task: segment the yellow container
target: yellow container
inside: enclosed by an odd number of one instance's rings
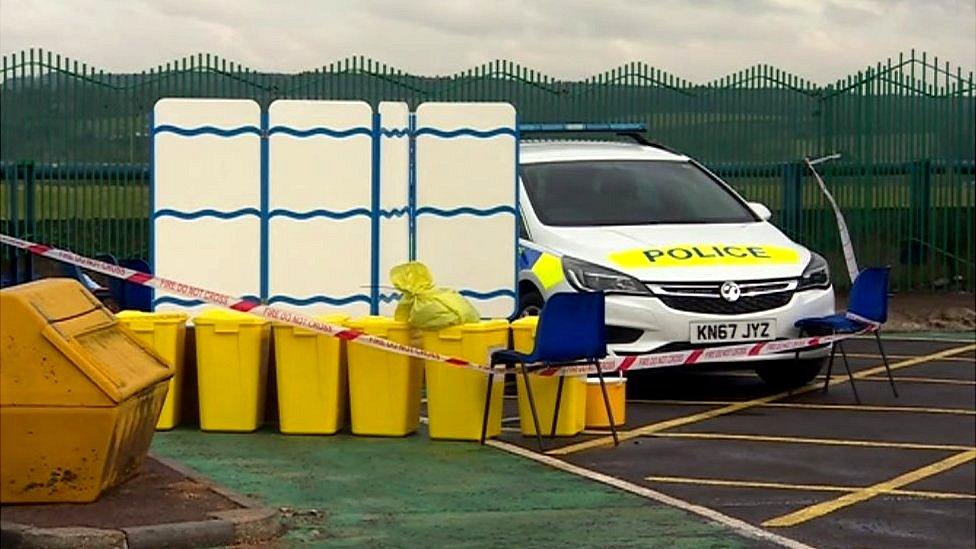
[[[75,280],[52,278],[0,290],[0,339],[3,345],[0,363],[0,497],[1,503],[90,502],[97,499],[101,492],[128,479],[139,470],[146,455],[165,396],[173,368],[154,351],[121,327],[112,314]]]
[[[351,424],[353,435],[403,436],[413,433],[419,425],[421,392],[423,384],[423,370],[419,361],[409,357],[350,342],[347,346]],[[347,322],[350,328],[406,345],[411,344],[411,329],[408,323],[381,316],[368,316]]]
[[[261,317],[241,312],[223,309],[211,309],[194,318],[197,360],[197,371],[199,402],[200,428],[205,431],[251,432],[260,427],[264,416],[270,332],[269,322]]]
[[[488,377],[485,373],[452,366],[443,362],[425,361],[429,436],[433,439],[468,440],[480,440]],[[423,344],[426,350],[461,358],[483,365],[488,365],[491,352],[508,347],[508,323],[504,320],[489,320],[450,327],[437,331],[424,331]],[[493,382],[487,437],[500,435],[504,387],[504,375],[496,375]]]
[[[180,424],[184,365],[186,323],[187,314],[172,312],[149,313],[138,311],[121,311],[115,315],[119,322],[157,352],[173,370],[173,376],[168,383],[168,389],[161,413],[156,425],[156,430],[169,430]]]
[[[342,340],[310,330],[282,323],[273,323],[275,345],[276,373],[280,432],[287,434],[333,434],[343,427],[345,420],[347,377]],[[320,321],[334,325],[344,325],[348,319],[347,315],[336,314],[317,317]]]
[[[555,434],[559,436],[573,436],[585,429],[587,400],[586,381],[585,375],[565,377],[563,385]],[[540,427],[543,435],[550,435],[559,381],[559,377],[529,374]],[[538,320],[538,316],[527,316],[512,322],[513,344],[516,351],[529,353],[533,351]],[[521,433],[526,436],[536,436],[535,428],[522,376],[518,372],[516,376]]]
[[[598,378],[592,377],[587,379],[586,419],[585,423],[587,428],[610,428],[610,422],[606,412],[606,408]],[[614,420],[616,427],[625,425],[626,416],[626,378],[620,377],[604,377]]]

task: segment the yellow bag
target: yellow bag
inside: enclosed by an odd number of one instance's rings
[[[413,261],[393,267],[390,272],[390,278],[394,286],[403,294],[395,312],[395,320],[408,322],[414,328],[433,330],[480,320],[480,315],[470,302],[455,290],[444,288],[436,288],[430,271],[423,263]]]

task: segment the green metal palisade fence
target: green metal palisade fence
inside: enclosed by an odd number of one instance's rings
[[[776,223],[790,236],[827,256],[835,267],[835,282],[845,288],[839,243],[831,211],[802,164],[802,156],[841,152],[844,158],[824,167],[825,177],[846,214],[861,264],[892,264],[895,290],[974,289],[974,158],[976,147],[976,90],[972,73],[915,51],[869,67],[829,85],[818,85],[768,65],[757,65],[705,84],[696,84],[641,63],[631,63],[581,81],[561,81],[508,61],[496,61],[446,77],[414,76],[364,57],[354,57],[298,74],[260,73],[213,55],[199,54],[134,74],[109,73],[50,52],[33,49],[2,57],[0,84],[0,219],[4,231],[86,253],[145,258],[148,252],[148,125],[153,104],[161,97],[251,98],[264,105],[277,98],[324,99],[403,100],[414,106],[422,101],[509,101],[517,106],[522,122],[643,121],[649,126],[651,137],[699,159],[751,199],[769,205]],[[12,277],[13,251],[3,251],[3,275]]]

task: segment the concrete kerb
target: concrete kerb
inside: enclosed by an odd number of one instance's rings
[[[278,510],[263,506],[255,500],[218,485],[209,479],[196,472],[170,460],[153,455],[153,459],[195,481],[242,507],[238,509],[209,513],[210,520],[180,522],[113,529],[78,527],[41,528],[10,522],[0,522],[0,543],[4,548],[101,549],[177,548],[229,546],[250,542],[271,540],[279,535],[282,529]]]

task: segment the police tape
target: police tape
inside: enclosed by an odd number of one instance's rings
[[[79,255],[69,251],[13,237],[0,233],[0,243],[126,281],[226,308],[255,315],[269,320],[307,329],[343,340],[414,358],[446,363],[452,366],[488,373],[492,368],[461,358],[444,355],[402,344],[354,330],[325,323],[308,316],[281,308],[172,280]],[[727,345],[702,349],[624,356],[611,355],[594,364],[548,367],[544,365],[528,365],[529,370],[543,376],[622,372],[714,362],[729,362],[754,359],[763,355],[816,349],[834,342],[872,331],[876,328],[870,325],[862,331],[852,334],[841,334]],[[508,370],[502,366],[494,367],[495,372]]]
[[[839,158],[840,154],[833,154],[810,161],[809,157],[803,159],[813,174],[821,191],[829,202],[833,210],[838,228],[839,235],[846,266],[852,283],[860,272],[857,263],[852,243],[846,221],[839,206],[832,195],[827,188],[825,183],[815,167],[816,164]]]

